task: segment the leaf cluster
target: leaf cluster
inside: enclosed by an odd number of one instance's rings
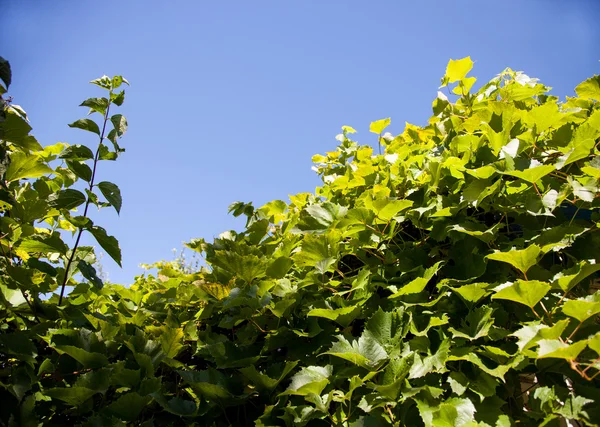
[[[192,273],[174,261],[154,264],[158,274],[139,276],[131,287],[108,284],[102,287],[86,275],[60,306],[55,299],[34,302],[44,308],[43,316],[18,295],[24,283],[42,286],[51,274],[41,268],[42,258],[60,274],[49,250],[60,246],[58,237],[37,238],[20,250],[30,257],[2,276],[5,326],[0,332],[0,391],[3,402],[0,423],[63,425],[334,426],[528,426],[574,424],[594,426],[600,424],[600,298],[599,285],[600,78],[596,75],[577,86],[576,95],[561,102],[540,82],[510,68],[476,90],[471,59],[450,60],[439,92],[432,105],[433,115],[426,126],[407,125],[400,135],[385,134],[390,118],[371,123],[380,153],[353,140],[354,129],[344,125],[336,150],[312,157],[323,184],[313,193],[292,194],[289,201],[275,200],[259,208],[243,201],[232,204],[229,212],[247,219],[243,232],[226,231],[211,242],[196,238],[186,245],[206,258],[206,266]],[[68,223],[74,198],[69,193],[46,192]],[[88,100],[87,107],[102,114],[102,103]],[[16,256],[23,243],[7,245]],[[86,229],[87,219],[70,224]],[[111,79],[99,80],[110,90]],[[75,127],[95,128],[80,121]]]

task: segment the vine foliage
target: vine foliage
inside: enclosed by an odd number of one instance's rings
[[[87,216],[89,205],[122,207],[118,188],[109,182],[94,183],[99,160],[115,160],[122,150],[116,142],[127,126],[122,115],[109,116],[109,106],[122,104],[121,77],[93,80],[109,93],[105,98],[90,98],[82,104],[102,117],[100,126],[86,118],[71,124],[99,135],[96,153],[82,145],[57,144],[43,149],[31,135],[24,110],[5,99],[0,130],[2,188],[0,305],[0,425],[281,426],[481,426],[600,425],[600,298],[599,285],[600,76],[594,76],[575,87],[576,96],[560,101],[535,79],[509,69],[475,90],[471,58],[450,61],[433,106],[433,115],[425,127],[408,124],[399,136],[385,132],[390,118],[370,123],[379,147],[357,144],[352,127],[343,126],[336,150],[312,157],[323,184],[313,193],[301,193],[255,208],[251,203],[235,202],[229,212],[247,219],[243,232],[225,232],[211,242],[194,238],[186,247],[203,255],[207,266],[193,272],[176,262],[155,263],[158,273],[139,276],[130,287],[102,282],[95,274],[93,248],[76,245],[70,250],[62,239],[63,232],[90,233],[110,256],[120,263],[118,243]],[[11,84],[6,61],[1,63],[2,81]],[[74,286],[63,298],[63,285]],[[83,192],[72,188],[83,180]]]

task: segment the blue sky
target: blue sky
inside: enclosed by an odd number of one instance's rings
[[[121,74],[131,82],[122,111],[131,126],[121,143],[128,151],[115,163],[101,163],[98,178],[119,184],[125,201],[119,218],[111,209],[92,213],[93,220],[119,239],[123,253],[123,270],[104,256],[103,264],[113,282],[128,283],[141,271],[138,264],[173,258],[172,248],[181,248],[182,242],[195,237],[211,238],[226,230],[241,228],[243,222],[226,214],[228,205],[235,201],[253,201],[256,206],[300,192],[312,191],[319,183],[311,168],[311,155],[334,149],[341,125],[356,127],[360,143],[375,143],[375,136],[368,133],[369,122],[391,116],[391,133],[401,133],[405,122],[425,124],[448,59],[470,55],[476,64],[471,74],[486,82],[506,67],[521,70],[551,86],[555,95],[571,95],[577,83],[600,71],[600,0],[488,1],[353,1],[349,0],[243,1],[92,1],[0,0],[0,55],[12,62],[13,78],[10,94],[29,114],[36,136],[44,146],[60,141],[95,144],[94,137],[66,126],[87,112],[78,106],[83,99],[101,94],[87,81],[105,74]]]

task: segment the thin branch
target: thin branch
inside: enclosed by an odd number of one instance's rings
[[[102,130],[94,158],[92,174],[89,184],[89,191],[92,192],[95,178],[100,151],[105,136],[106,127],[110,110],[110,100],[104,116],[104,117]],[[65,267],[65,271],[61,287],[61,291],[58,304],[60,306],[63,298],[66,285],[68,278],[68,273],[75,256],[84,228],[80,227],[72,252]],[[87,214],[91,201],[90,196],[88,194],[84,209],[83,216],[87,218]]]

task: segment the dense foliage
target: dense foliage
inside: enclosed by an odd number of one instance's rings
[[[120,76],[92,81],[110,92],[107,98],[90,98],[82,104],[103,116],[101,128],[87,118],[70,125],[95,132],[101,138],[95,155],[84,146],[63,144],[42,148],[30,134],[24,111],[5,99],[0,131],[2,188],[0,307],[0,425],[53,425],[342,426],[490,426],[587,425],[600,424],[600,293],[595,278],[600,267],[599,199],[600,77],[596,75],[576,87],[577,96],[562,102],[547,93],[549,88],[509,68],[474,92],[470,58],[449,62],[438,97],[433,102],[433,116],[425,128],[408,124],[401,135],[384,134],[389,118],[372,123],[381,154],[352,140],[353,128],[344,126],[337,150],[312,158],[324,184],[314,194],[302,193],[255,208],[247,203],[233,203],[231,213],[248,217],[244,232],[225,232],[211,243],[198,238],[186,246],[204,255],[208,266],[193,272],[176,263],[159,262],[157,275],[140,276],[131,287],[102,283],[93,270],[94,256],[91,247],[66,248],[59,231],[90,232],[107,253],[119,261],[118,243],[86,215],[89,205],[121,207],[117,186],[93,182],[99,159],[115,159],[122,149],[116,144],[127,124],[122,116],[109,116],[109,106],[123,102]],[[2,63],[0,77],[9,85],[8,64]],[[86,194],[70,187],[83,179]],[[75,286],[63,300],[60,296],[65,285]],[[107,123],[116,128],[104,138]],[[106,138],[115,144],[112,151],[104,144]],[[93,192],[98,187],[106,203]],[[83,204],[83,216],[73,210]]]

